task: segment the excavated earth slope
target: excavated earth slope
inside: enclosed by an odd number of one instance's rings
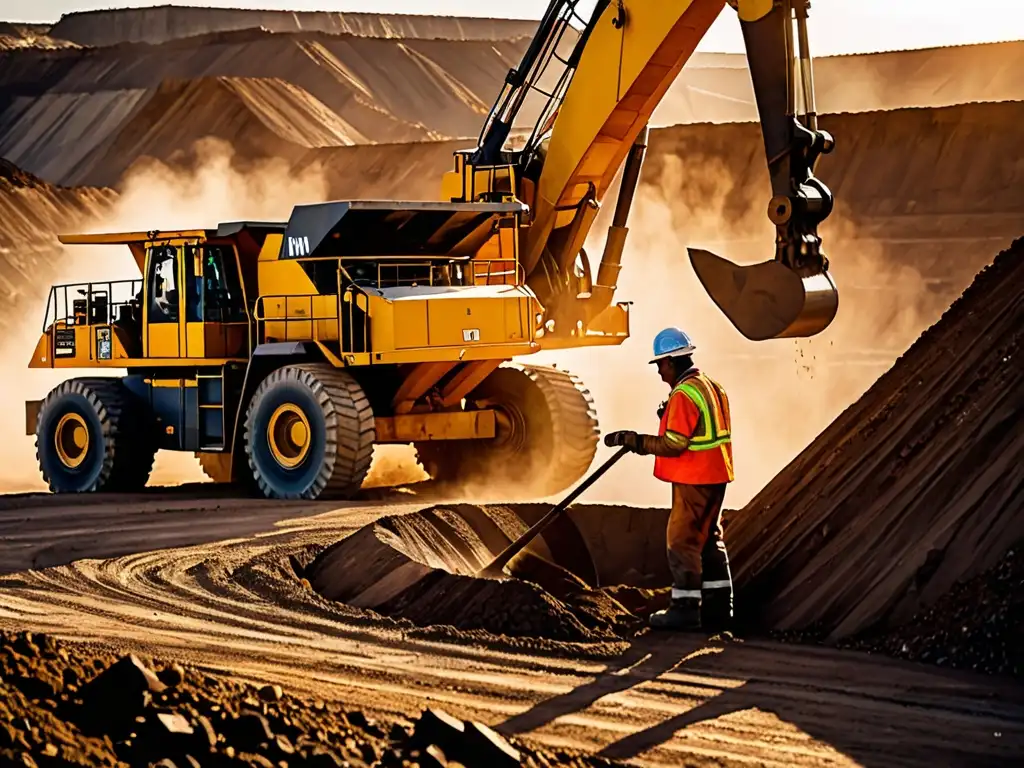
[[[863,397],[851,406],[732,520],[728,533],[743,612],[778,630],[809,630],[833,640],[901,624],[951,591],[954,584],[989,569],[1024,538],[1024,433],[1020,428],[1024,410],[1024,238],[997,258],[933,327],[929,329]],[[972,620],[965,616],[962,631],[967,634]]]
[[[53,48],[76,47],[75,43],[50,37],[46,25],[18,24],[0,21],[0,51],[12,49],[29,47],[36,48]]]
[[[833,256],[838,280],[843,281],[842,264],[863,254],[881,264],[909,266],[926,278],[930,291],[944,297],[943,308],[968,285],[977,271],[1020,235],[1024,212],[1024,165],[1006,159],[1024,156],[1024,136],[1019,127],[1024,119],[1024,101],[821,116],[820,125],[836,136],[837,150],[821,159],[815,173],[835,192],[836,210],[821,230]],[[652,132],[644,182],[661,186],[665,199],[684,203],[673,208],[680,231],[687,231],[693,219],[724,217],[738,224],[719,241],[706,240],[699,244],[735,258],[758,262],[766,257],[764,238],[744,233],[753,211],[760,223],[764,202],[771,197],[758,125],[748,123],[713,126],[699,125],[681,126]],[[857,286],[844,281],[843,290],[885,291],[900,287],[879,283]],[[694,167],[705,169],[702,173],[687,172]]]
[[[137,104],[131,116],[111,139],[82,158],[77,167],[78,173],[105,186],[115,186],[139,158],[165,159],[177,166],[191,165],[200,141],[219,138],[231,147],[235,164],[243,168],[250,159],[279,158],[295,165],[310,149],[361,143],[367,140],[358,130],[303,89],[278,78],[198,78],[185,80],[166,80]]]

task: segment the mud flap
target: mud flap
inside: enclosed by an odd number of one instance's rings
[[[780,338],[807,337],[818,334],[831,324],[838,311],[838,292],[833,278],[827,271],[802,277],[778,261],[773,260],[753,265],[740,266],[705,250],[688,249],[691,262],[699,280],[714,302],[746,339],[757,341]]]

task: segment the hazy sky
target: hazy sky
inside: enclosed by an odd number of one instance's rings
[[[814,0],[812,7],[812,51],[817,55],[912,48],[1017,39],[1024,39],[1024,0],[828,0]],[[185,5],[301,10],[358,11],[539,18],[548,0],[510,0],[504,4],[476,0],[285,0],[200,0],[175,3]],[[166,0],[0,0],[0,20],[52,21],[68,11],[115,7],[131,7],[166,4]],[[740,52],[743,46],[734,13],[728,8],[700,46],[700,50]]]

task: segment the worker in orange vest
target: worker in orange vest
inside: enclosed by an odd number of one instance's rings
[[[659,411],[660,427],[657,437],[623,430],[605,436],[606,446],[623,446],[640,455],[655,455],[654,476],[672,485],[672,506],[667,528],[668,561],[673,581],[670,608],[655,613],[648,619],[652,628],[691,631],[704,629],[718,632],[730,628],[733,611],[733,589],[721,518],[726,485],[734,479],[729,401],[723,388],[693,365],[692,355],[696,348],[686,333],[676,328],[667,328],[655,337],[652,364],[656,364],[662,380],[672,388],[669,398]]]

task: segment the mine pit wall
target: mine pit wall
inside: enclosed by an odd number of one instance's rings
[[[165,82],[228,77],[241,83],[252,78],[286,82],[275,94],[265,94],[256,100],[254,117],[275,109],[292,115],[312,133],[314,122],[347,124],[349,137],[331,143],[423,141],[450,136],[475,135],[511,62],[520,59],[527,41],[388,40],[316,34],[275,35],[259,30],[244,30],[159,45],[125,44],[109,48],[56,51],[37,50],[0,53],[0,155],[55,184],[97,186],[117,184],[126,159],[105,151],[118,140],[130,142],[153,128],[153,111],[166,104],[167,89],[180,89],[179,107],[189,106],[187,122],[180,110],[173,119],[156,125],[160,135],[141,148],[150,156],[167,161],[176,147],[161,147],[177,130],[185,139],[207,129],[231,142],[249,119],[224,95],[196,102],[188,83],[165,86]],[[277,121],[278,147],[304,150],[320,144],[297,143],[286,121]],[[274,146],[260,149],[260,156],[275,156]],[[74,149],[68,158],[54,147]],[[294,93],[282,102],[282,87]]]
[[[296,106],[295,99],[288,99],[288,111],[300,124],[315,114],[328,123],[340,120],[353,143],[424,141],[456,136],[475,137],[508,68],[519,61],[529,41],[526,37],[424,39],[416,37],[381,37],[321,32],[316,25],[289,32],[270,32],[256,28],[216,31],[216,24],[197,36],[157,44],[119,41],[107,47],[62,50],[28,49],[0,53],[0,155],[55,184],[96,186],[116,184],[125,159],[102,150],[123,135],[128,138],[147,129],[146,120],[135,122],[134,108],[147,105],[168,80],[214,78],[282,80],[308,96],[309,104]],[[1014,63],[1024,63],[1024,42],[825,58],[818,62],[819,111],[836,114],[891,107],[937,107],[960,103],[1024,98],[1024,91]],[[757,122],[745,58],[703,54],[690,60],[657,110],[652,124]],[[218,115],[217,99],[196,106],[190,126],[179,126],[182,140],[214,123],[235,124]],[[158,145],[166,136],[151,141],[145,152],[163,160],[171,153]],[[277,143],[284,148],[295,140],[283,129]],[[110,18],[130,18],[135,11],[113,13]],[[389,34],[404,27],[386,25]]]
[[[1008,550],[1024,545],[1024,432],[1019,428],[1024,416],[1024,241],[1019,240],[985,269],[957,302],[894,365],[746,506],[731,517],[728,536],[738,590],[738,608],[752,621],[774,629],[811,631],[832,640],[898,626],[946,594],[954,583],[972,578],[998,563]]]
[[[113,45],[124,42],[159,43],[219,31],[230,31],[262,27],[274,33],[312,31],[382,38],[465,40],[500,40],[533,35],[537,26],[537,21],[397,14],[272,11],[165,6],[148,8],[87,11],[64,14],[50,32],[51,36],[93,47]]]

